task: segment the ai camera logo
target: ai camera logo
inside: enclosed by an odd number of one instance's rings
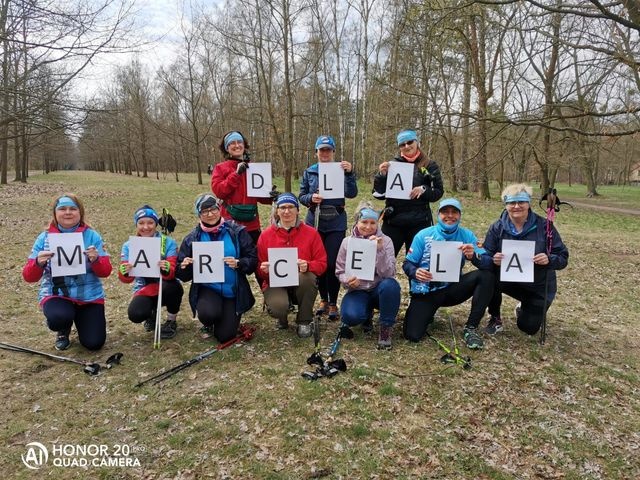
[[[26,453],[21,456],[23,462],[26,467],[33,470],[37,470],[46,464],[48,460],[48,450],[42,443],[38,442],[31,442],[26,445],[27,449]]]

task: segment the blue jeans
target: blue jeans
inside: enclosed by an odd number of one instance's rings
[[[364,323],[371,318],[374,308],[378,308],[380,312],[380,324],[384,326],[393,326],[400,306],[401,293],[399,283],[393,278],[384,278],[374,289],[368,290],[352,290],[345,294],[341,303],[341,318],[343,323],[350,326],[354,326]]]

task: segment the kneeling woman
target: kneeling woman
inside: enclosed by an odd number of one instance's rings
[[[379,309],[380,313],[379,319],[380,325],[378,344],[378,349],[390,350],[392,346],[392,332],[400,304],[400,284],[395,280],[396,266],[396,261],[394,248],[392,240],[381,232],[378,222],[379,214],[368,204],[361,204],[358,208],[356,214],[356,223],[352,230],[352,236],[344,239],[341,244],[336,261],[336,275],[347,291],[342,300],[341,307],[341,315],[343,326],[343,336],[349,337],[353,335],[349,327],[362,324],[365,332],[371,330],[371,320],[374,308]],[[351,238],[367,239],[376,243],[377,247],[376,251],[375,268],[373,281],[362,280],[354,276],[346,274],[345,268],[348,246]]]
[[[414,238],[409,252],[403,264],[403,269],[410,279],[411,300],[405,316],[404,335],[406,339],[416,342],[423,338],[439,307],[458,305],[472,297],[471,308],[464,330],[463,337],[467,346],[472,349],[483,349],[483,341],[478,332],[478,327],[493,293],[495,279],[491,270],[475,270],[461,275],[460,281],[456,283],[434,282],[430,269],[432,241],[456,241],[464,243],[460,248],[463,254],[461,270],[466,260],[470,260],[474,266],[479,267],[481,263],[480,255],[485,251],[478,247],[477,237],[469,230],[460,226],[462,207],[458,199],[450,198],[441,200],[438,211],[438,223],[419,232]]]
[[[554,300],[557,291],[556,270],[564,269],[568,263],[569,252],[555,227],[547,231],[546,219],[534,213],[530,208],[532,188],[523,184],[516,184],[506,187],[502,194],[505,208],[498,221],[491,225],[486,235],[484,245],[486,252],[482,259],[495,266],[497,272],[505,255],[502,252],[502,239],[535,241],[534,270],[534,283],[510,282],[498,282],[488,309],[490,316],[489,324],[485,330],[486,334],[493,335],[503,330],[501,315],[502,292],[521,302],[514,309],[518,328],[526,334],[534,335],[541,327],[546,311]]]
[[[161,241],[161,258],[159,262],[160,272],[162,276],[162,305],[167,307],[167,321],[161,326],[161,339],[171,339],[177,334],[177,325],[176,318],[180,308],[183,294],[183,289],[181,283],[175,279],[175,274],[177,255],[177,244],[172,238],[162,234],[157,231],[159,219],[158,214],[149,205],[145,205],[134,212],[134,223],[136,227],[136,235],[142,237],[159,237]],[[118,273],[119,279],[125,283],[133,283],[134,296],[128,307],[128,318],[135,323],[144,322],[145,331],[152,331],[155,327],[157,303],[159,291],[159,279],[155,278],[133,277],[129,275],[132,265],[129,261],[129,240],[123,244],[121,252],[121,261]]]
[[[223,241],[224,247],[224,283],[192,283],[189,293],[189,301],[192,309],[202,324],[206,334],[213,335],[221,344],[236,336],[241,319],[241,315],[252,307],[255,301],[246,276],[255,272],[257,264],[256,248],[246,228],[230,220],[224,220],[221,215],[219,199],[209,194],[202,194],[197,197],[195,203],[195,212],[200,222],[182,241],[178,255],[178,265],[176,276],[182,281],[193,281],[193,242]]]
[[[70,331],[75,322],[80,343],[89,350],[98,350],[104,345],[106,338],[106,322],[104,304],[104,290],[100,278],[107,278],[113,270],[101,236],[84,221],[85,211],[82,203],[74,194],[66,194],[54,200],[53,211],[53,218],[47,230],[41,233],[37,238],[22,273],[26,282],[36,282],[41,280],[39,295],[40,305],[46,318],[47,326],[58,334],[54,347],[58,350],[66,350],[70,345]],[[55,253],[50,250],[50,234],[66,234],[81,232],[85,249],[83,253],[86,257],[86,270],[84,274],[53,277],[50,262]]]

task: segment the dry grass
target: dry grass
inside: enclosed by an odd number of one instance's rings
[[[224,351],[158,385],[134,389],[136,382],[214,346],[200,339],[196,322],[190,319],[186,298],[179,319],[179,335],[153,352],[151,336],[125,318],[130,291],[113,276],[107,280],[108,343],[97,357],[103,360],[116,350],[124,353],[123,364],[93,379],[74,366],[0,350],[0,379],[3,392],[1,470],[6,478],[282,478],[504,478],[631,479],[639,477],[640,417],[638,334],[640,267],[640,219],[577,209],[560,212],[558,226],[571,251],[570,266],[559,275],[559,295],[550,312],[548,343],[544,346],[518,332],[508,312],[505,334],[486,341],[485,351],[471,353],[474,369],[467,371],[439,364],[440,353],[432,343],[407,344],[396,330],[392,352],[376,352],[373,337],[366,338],[357,330],[355,340],[344,341],[340,352],[350,369],[334,378],[311,383],[300,378],[313,343],[277,330],[258,306],[244,318],[258,325],[257,335],[249,344]],[[36,305],[36,287],[22,282],[20,270],[36,236],[48,220],[51,197],[63,191],[75,191],[85,200],[91,223],[104,235],[115,265],[122,242],[132,233],[132,211],[143,203],[169,207],[180,223],[175,236],[179,241],[193,225],[192,199],[208,186],[197,187],[192,176],[179,183],[79,171],[32,177],[29,184],[0,187],[1,294],[0,299],[1,340],[52,352],[53,335],[45,328]],[[28,442],[52,444],[127,444],[141,464],[140,468],[64,468],[48,465],[33,473],[20,461]],[[500,211],[499,204],[465,199],[464,222],[481,236]],[[448,309],[460,334],[468,306]],[[87,359],[95,358],[76,343],[65,355]],[[437,321],[434,334],[449,342],[447,322]],[[328,345],[338,326],[326,324],[324,345]],[[505,300],[506,313],[514,302]],[[402,378],[386,372],[409,375]]]

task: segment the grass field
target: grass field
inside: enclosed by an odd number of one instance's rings
[[[488,339],[482,352],[462,351],[474,361],[471,371],[439,363],[441,353],[433,343],[408,344],[396,328],[392,352],[375,351],[375,336],[366,337],[356,328],[356,339],[343,341],[339,355],[347,361],[348,372],[312,383],[300,377],[313,342],[296,338],[294,331],[280,332],[262,310],[262,296],[256,292],[257,306],[243,318],[259,327],[251,343],[224,351],[156,386],[133,387],[138,381],[216,346],[200,338],[185,297],[179,319],[179,335],[154,352],[151,334],[128,321],[126,313],[131,288],[119,282],[115,274],[106,280],[108,333],[107,345],[96,356],[80,348],[74,331],[66,356],[103,361],[116,350],[124,353],[123,364],[96,377],[85,376],[81,367],[0,350],[0,385],[2,389],[0,470],[5,478],[104,478],[358,479],[447,478],[472,479],[634,479],[640,477],[640,337],[640,217],[573,208],[560,211],[556,224],[570,250],[569,268],[559,273],[559,294],[550,311],[547,344],[519,333],[512,318],[513,300],[504,299],[505,333]],[[169,207],[179,224],[174,236],[178,241],[196,224],[191,205],[196,194],[207,191],[208,185],[196,186],[194,176],[183,176],[180,182],[85,172],[64,172],[33,176],[28,185],[14,184],[0,187],[0,330],[0,340],[53,353],[54,336],[45,326],[37,305],[37,286],[23,282],[20,272],[35,238],[49,220],[51,199],[64,191],[76,192],[86,204],[88,221],[103,235],[115,266],[121,245],[133,231],[132,212],[143,203]],[[105,445],[111,455],[128,453],[140,466],[93,466],[75,466],[54,466],[51,450],[62,445]],[[498,201],[480,202],[465,194],[463,222],[481,238],[502,209]],[[441,311],[432,333],[450,343],[447,316],[453,317],[459,343],[469,304]],[[21,460],[30,442],[40,442],[50,450],[49,462],[38,470],[29,470]],[[602,188],[609,204],[640,207],[640,189]],[[337,329],[335,323],[323,325],[323,345],[328,346]],[[406,279],[399,274],[404,293],[401,314],[407,306]],[[363,184],[363,199],[370,192]]]

